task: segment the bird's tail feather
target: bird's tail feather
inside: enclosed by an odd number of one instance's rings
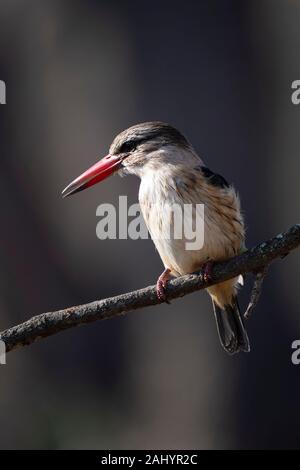
[[[233,297],[231,305],[225,305],[223,309],[222,309],[213,301],[214,312],[220,341],[224,349],[230,354],[238,353],[239,351],[250,352],[250,346],[248,337],[240,311],[237,299],[237,297]]]

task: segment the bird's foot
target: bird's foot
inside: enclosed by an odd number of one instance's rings
[[[167,299],[166,292],[167,283],[170,278],[170,269],[166,268],[163,272],[159,277],[156,284],[156,290],[158,299],[163,302],[170,303]]]
[[[214,263],[212,261],[208,261],[202,266],[201,271],[202,278],[205,283],[211,282],[212,280],[212,275],[213,267]]]

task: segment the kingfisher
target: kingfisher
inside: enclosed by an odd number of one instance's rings
[[[156,285],[157,296],[162,301],[167,301],[167,283],[170,278],[189,274],[199,270],[203,272],[204,279],[209,280],[211,276],[213,263],[226,260],[245,251],[245,228],[238,195],[233,186],[227,182],[225,178],[209,169],[183,134],[170,125],[159,121],[136,124],[120,133],[114,139],[107,155],[70,183],[62,192],[63,197],[69,196],[94,185],[115,173],[121,175],[132,174],[140,177],[139,202],[144,219],[164,266],[164,271],[158,278]],[[211,286],[207,290],[211,298],[220,342],[225,351],[231,354],[250,351],[250,344],[238,303],[237,294],[241,278],[237,277]],[[193,204],[190,223],[193,223],[197,212],[193,209],[199,205],[204,206],[203,219],[204,235],[202,247],[195,250],[187,249],[185,236],[175,237],[171,227],[175,222],[166,209],[174,204],[182,208],[186,204]]]

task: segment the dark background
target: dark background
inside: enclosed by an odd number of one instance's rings
[[[59,196],[64,186],[106,152],[115,134],[128,126],[146,120],[164,120],[183,131],[208,165],[234,183],[240,194],[247,225],[247,246],[269,238],[299,221],[299,138],[300,108],[291,103],[291,82],[300,78],[300,2],[288,0],[214,1],[118,1],[0,0],[0,78],[7,84],[7,104],[0,106],[0,199],[1,203],[0,286],[0,329],[7,328],[36,314],[105,297],[153,284],[163,267],[151,240],[122,240],[100,241],[96,236],[96,207],[103,202],[118,203],[118,195],[128,194],[130,202],[136,202],[139,183],[134,177],[110,179],[101,185],[65,201]],[[219,346],[209,296],[200,292],[166,305],[133,312],[129,316],[68,331],[7,355],[7,365],[0,367],[0,448],[143,448],[298,448],[300,435],[299,418],[300,366],[291,365],[292,341],[300,338],[299,285],[299,252],[272,266],[259,304],[248,326],[253,351],[247,355],[227,356]]]

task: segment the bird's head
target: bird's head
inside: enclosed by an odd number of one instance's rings
[[[186,164],[188,160],[199,161],[199,157],[195,153],[185,137],[177,130],[168,124],[160,122],[148,122],[133,126],[125,130],[116,136],[111,145],[109,150],[109,154],[86,171],[67,186],[62,193],[63,197],[71,195],[95,184],[105,179],[112,174],[116,172],[123,173],[131,173],[140,176],[148,169],[154,170],[164,164],[171,165]]]

